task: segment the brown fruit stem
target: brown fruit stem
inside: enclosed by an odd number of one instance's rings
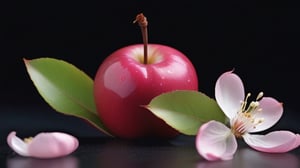
[[[148,36],[147,29],[148,23],[146,17],[142,14],[144,13],[141,13],[137,15],[135,21],[134,19],[133,23],[139,22],[138,23],[141,28],[142,35],[143,39],[144,47],[144,64],[147,64],[148,56],[148,52],[146,51],[148,51],[147,47],[148,43]]]

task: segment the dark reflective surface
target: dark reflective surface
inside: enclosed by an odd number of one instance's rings
[[[192,137],[179,136],[178,138],[170,141],[147,140],[135,141],[129,141],[105,138],[89,139],[82,139],[80,147],[75,152],[68,156],[54,159],[43,159],[27,158],[19,156],[12,152],[8,147],[4,146],[1,147],[1,167],[14,168],[82,168],[117,167],[128,168],[153,167],[184,168],[192,167],[199,168],[231,168],[235,167],[242,168],[265,168],[269,167],[276,168],[281,168],[285,167],[292,168],[299,168],[300,164],[300,149],[297,149],[288,153],[278,154],[269,154],[255,151],[246,146],[243,142],[239,142],[240,146],[233,160],[225,161],[209,162],[200,157],[196,151],[194,145],[194,138]]]
[[[33,158],[15,157],[7,159],[6,164],[8,168],[39,168],[37,167],[44,168],[78,168],[79,166],[78,158],[73,156],[66,156],[68,157],[64,157],[55,159],[37,159]]]
[[[251,149],[241,141],[239,141],[239,148],[233,159],[229,161],[209,162],[199,156],[194,145],[194,137],[180,136],[172,140],[166,141],[149,139],[136,141],[122,140],[114,138],[108,138],[81,120],[59,114],[50,109],[36,108],[2,108],[2,115],[0,134],[0,168],[89,168],[112,167],[133,168],[137,168],[141,167],[146,168],[158,167],[177,168],[238,168],[300,168],[300,148],[288,153],[280,154],[270,154],[258,152]],[[10,150],[6,143],[6,136],[13,129],[17,131],[19,136],[23,138],[34,135],[38,132],[45,131],[61,131],[68,132],[80,138],[80,146],[75,152],[68,156],[54,159],[43,159],[27,158],[19,156]],[[295,132],[299,132],[297,117],[290,115],[291,111],[286,109],[285,116],[274,127],[266,131],[279,130],[291,130]]]
[[[289,168],[299,168],[299,158],[300,157],[295,154],[288,153],[280,154],[271,154],[263,153],[251,150],[250,148],[246,148],[238,150],[233,160],[228,161],[210,162],[200,162],[197,164],[197,168],[231,168],[235,167],[244,168],[282,168],[286,166]]]

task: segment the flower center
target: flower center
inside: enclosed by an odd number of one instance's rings
[[[247,95],[244,101],[242,101],[240,110],[238,112],[236,116],[236,117],[233,118],[232,121],[231,129],[234,135],[239,138],[240,137],[246,133],[251,129],[255,129],[257,125],[261,124],[264,120],[265,119],[256,117],[256,114],[260,112],[263,109],[259,108],[259,101],[263,96],[263,92],[260,92],[257,97],[255,101],[251,101],[249,105],[247,107],[247,101],[251,94],[249,92]]]

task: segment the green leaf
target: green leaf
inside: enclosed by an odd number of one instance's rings
[[[49,105],[57,111],[67,115],[78,117],[85,120],[92,125],[104,133],[111,136],[111,135],[107,130],[98,116],[94,100],[93,91],[93,81],[90,77],[80,70],[71,64],[64,61],[51,58],[40,58],[31,60],[24,59],[25,65],[30,77],[34,84],[40,94]]]
[[[215,100],[198,91],[191,91],[179,90],[177,91],[167,92],[156,97],[151,100],[150,104],[146,105],[145,107],[158,117],[160,118],[175,129],[184,134],[189,135],[196,135],[201,125],[206,122],[211,120],[215,120],[224,123],[226,122],[226,116],[219,107]]]

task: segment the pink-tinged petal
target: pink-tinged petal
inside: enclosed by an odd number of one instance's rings
[[[28,144],[26,143],[18,137],[17,138],[16,133],[17,132],[13,131],[12,132],[11,131],[7,137],[7,142],[11,149],[12,149],[18,154],[24,156],[29,156],[28,149]]]
[[[289,131],[275,131],[264,135],[257,135],[245,134],[243,137],[246,143],[253,148],[259,151],[271,153],[282,153],[290,151],[298,147],[299,147],[299,135],[293,133]]]
[[[245,97],[244,88],[242,81],[236,74],[232,73],[232,71],[228,71],[228,72],[223,73],[218,79],[216,83],[215,90],[215,97],[218,104],[228,118],[232,119],[233,117],[237,115],[237,113],[241,106],[241,102],[243,101]]]
[[[200,127],[196,137],[196,148],[199,154],[207,160],[211,161],[218,160],[229,160],[233,158],[233,156],[237,149],[237,142],[234,135],[232,134],[230,129],[221,123],[216,121],[209,121]]]
[[[16,136],[16,132],[14,131],[8,135],[7,140],[8,145],[17,153],[22,156],[41,158],[52,158],[64,156],[69,154],[76,150],[79,145],[78,139],[71,135],[64,133],[59,132],[41,133],[38,134],[28,142],[26,142]]]
[[[64,156],[69,154],[76,150],[79,145],[78,139],[71,135],[65,133],[57,132],[52,132],[50,133],[40,133],[35,136],[29,146],[28,149],[29,154],[34,157],[45,158],[51,158]]]
[[[271,127],[276,123],[277,123],[280,118],[282,117],[283,111],[283,105],[275,99],[270,97],[263,97],[259,102],[259,107],[257,108],[262,110],[260,111],[254,112],[255,114],[255,118],[262,118],[263,120],[263,122],[259,124],[254,128],[251,128],[247,131],[250,132],[257,132],[265,130]]]

